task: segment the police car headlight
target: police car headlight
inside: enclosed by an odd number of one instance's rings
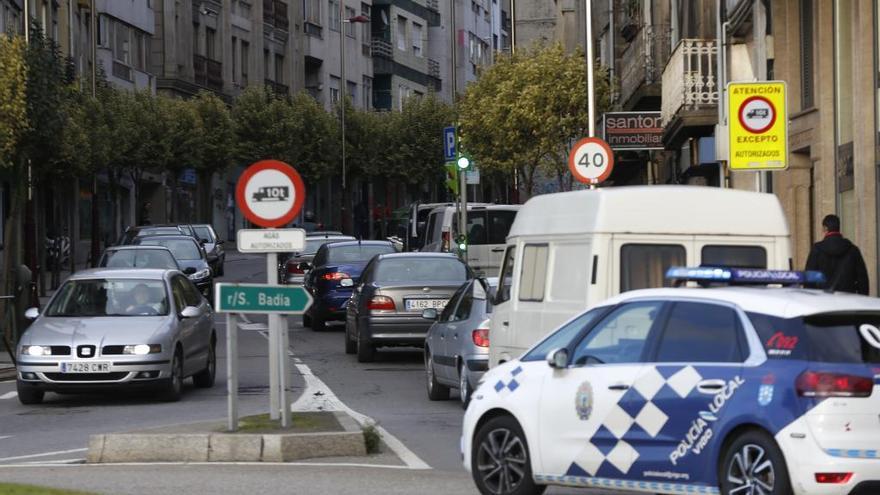
[[[156,353],[161,353],[161,345],[157,344],[150,345],[144,344],[139,344],[137,345],[128,345],[124,346],[122,354],[133,355],[144,355]]]
[[[206,268],[206,269],[201,270],[194,273],[188,276],[190,280],[198,280],[206,278],[208,278],[211,274],[210,268]]]
[[[51,347],[47,346],[33,345],[26,345],[21,347],[21,354],[31,356],[46,356],[51,355]]]

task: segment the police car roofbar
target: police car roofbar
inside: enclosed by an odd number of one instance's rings
[[[813,287],[821,287],[825,285],[826,280],[822,272],[812,271],[796,271],[736,268],[706,267],[670,267],[666,273],[666,279],[674,281],[676,286],[689,281],[697,282],[701,285],[715,284],[738,285],[781,285],[785,286],[798,285]]]

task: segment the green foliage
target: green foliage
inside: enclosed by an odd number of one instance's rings
[[[27,69],[24,57],[25,47],[23,39],[19,37],[11,38],[0,36],[0,167],[6,167],[10,165],[20,138],[28,129],[26,98]]]
[[[539,167],[552,174],[564,174],[567,169],[566,160],[569,142],[586,135],[588,124],[588,111],[585,62],[582,52],[566,54],[560,44],[506,56],[499,56],[495,64],[485,70],[477,81],[469,85],[459,105],[461,137],[465,148],[472,153],[479,166],[489,171],[511,172],[518,167],[522,171],[527,193],[531,194],[533,174]],[[598,66],[594,73],[597,116],[609,107],[610,89],[606,69]]]
[[[223,172],[234,163],[233,157],[235,137],[234,123],[228,106],[218,97],[214,93],[202,92],[192,102],[199,119],[202,131],[199,146],[203,157],[194,165],[198,171],[205,173]]]

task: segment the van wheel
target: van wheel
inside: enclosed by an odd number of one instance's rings
[[[474,481],[481,494],[486,495],[540,495],[545,491],[546,486],[536,484],[532,475],[529,450],[525,435],[516,420],[510,416],[498,416],[486,422],[477,432],[474,438],[471,459],[471,470]]]
[[[791,495],[792,489],[783,454],[773,439],[763,432],[756,430],[749,430],[737,437],[728,447],[724,453],[719,476],[721,483],[721,493],[725,495]]]
[[[432,356],[430,351],[426,351],[425,356],[426,383],[427,387],[427,392],[429,399],[433,401],[448,400],[450,395],[450,390],[447,386],[440,384],[437,380]]]

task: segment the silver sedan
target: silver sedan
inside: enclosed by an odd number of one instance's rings
[[[40,404],[46,391],[73,392],[110,388],[146,387],[153,390],[164,400],[174,401],[180,399],[183,379],[192,375],[195,387],[213,387],[216,368],[216,334],[214,330],[212,310],[205,299],[187,277],[177,270],[139,269],[91,269],[72,275],[54,295],[42,314],[35,308],[28,309],[26,316],[34,321],[19,342],[17,387],[19,400],[24,404]]]

